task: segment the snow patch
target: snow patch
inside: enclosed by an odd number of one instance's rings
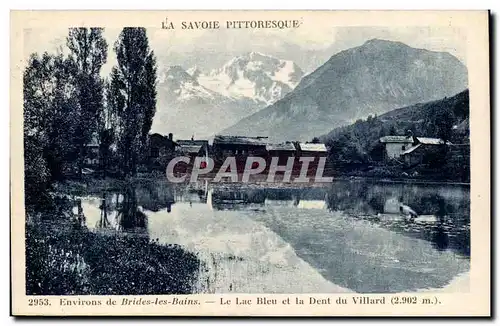
[[[282,60],[257,52],[251,52],[245,56],[241,56],[233,58],[224,64],[222,68],[213,70],[207,75],[203,74],[198,74],[197,79],[200,84],[213,91],[232,98],[247,98],[257,102],[262,102],[267,105],[271,104],[283,97],[287,93],[295,88],[299,80],[294,75],[302,76],[302,72],[296,70],[297,66],[292,61]],[[282,87],[283,84],[287,86],[286,88]]]

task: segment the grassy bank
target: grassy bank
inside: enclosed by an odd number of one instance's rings
[[[76,295],[91,294],[95,295],[186,294],[192,293],[200,262],[197,257],[176,245],[162,246],[146,238],[117,235],[106,235],[92,232],[76,224],[64,222],[46,223],[30,223],[26,225],[26,291],[28,295]]]

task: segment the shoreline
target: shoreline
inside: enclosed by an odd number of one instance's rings
[[[130,185],[139,185],[145,183],[159,183],[174,186],[178,186],[196,189],[201,183],[216,187],[237,187],[248,186],[258,188],[323,188],[339,182],[360,182],[390,184],[425,185],[442,185],[470,187],[470,183],[454,181],[445,181],[421,179],[397,179],[360,176],[346,176],[334,177],[332,182],[315,183],[313,182],[305,183],[283,182],[278,181],[274,182],[268,182],[264,180],[256,180],[244,183],[240,181],[234,182],[223,181],[213,182],[211,178],[201,178],[195,182],[171,183],[166,178],[163,180],[157,176],[152,175],[148,176],[142,176],[126,179],[109,178],[101,179],[93,178],[85,180],[67,180],[55,184],[53,193],[58,193],[67,194],[76,191],[82,191],[87,192],[89,188],[95,187],[95,191],[111,190]]]
[[[384,183],[405,184],[432,184],[453,185],[466,186],[470,186],[470,183],[467,183],[455,181],[440,181],[424,179],[400,179],[380,178],[361,176],[352,176],[348,177],[344,177],[334,178],[334,183],[336,180],[341,181],[357,181],[355,180],[364,181],[368,181]]]

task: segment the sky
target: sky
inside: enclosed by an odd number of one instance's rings
[[[195,65],[205,71],[219,67],[234,56],[253,51],[261,52],[284,59],[295,61],[306,73],[311,72],[339,51],[362,44],[369,39],[376,38],[402,42],[413,47],[437,51],[447,51],[466,64],[466,36],[462,29],[451,27],[341,27],[320,28],[312,24],[304,24],[300,28],[287,30],[198,30],[186,32],[181,30],[167,31],[157,28],[147,30],[150,46],[155,52],[160,70],[172,65],[180,65],[187,69]],[[43,29],[26,29],[24,35],[24,56],[26,60],[32,52],[41,53],[45,51],[53,53],[64,51],[67,28],[45,28]],[[121,30],[107,28],[103,34],[108,42],[108,62],[103,68],[103,75],[107,75],[116,61],[113,46]]]

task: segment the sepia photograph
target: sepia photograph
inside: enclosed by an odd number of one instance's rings
[[[233,295],[232,304],[275,305],[275,294],[305,295],[305,305],[331,305],[335,299],[318,294],[350,294],[348,301],[354,308],[366,305],[411,304],[441,304],[438,296],[369,297],[373,294],[428,293],[463,295],[474,293],[471,281],[471,220],[478,217],[471,207],[471,191],[480,191],[489,197],[489,186],[478,184],[471,169],[471,145],[481,142],[471,124],[474,109],[470,99],[477,85],[472,85],[471,38],[476,37],[462,24],[407,25],[376,22],[354,25],[310,13],[234,16],[207,12],[191,18],[187,13],[159,14],[157,20],[143,25],[69,25],[24,26],[18,30],[19,98],[19,149],[20,189],[22,216],[13,216],[25,234],[11,234],[24,243],[23,276],[18,275],[29,306],[73,306],[106,304],[93,296],[120,296],[119,305],[158,305],[159,298],[169,305],[223,305],[223,295]],[[476,110],[485,113],[484,124],[489,125],[489,108]],[[316,17],[329,21],[329,25],[312,24]],[[213,301],[191,295],[218,295]]]

